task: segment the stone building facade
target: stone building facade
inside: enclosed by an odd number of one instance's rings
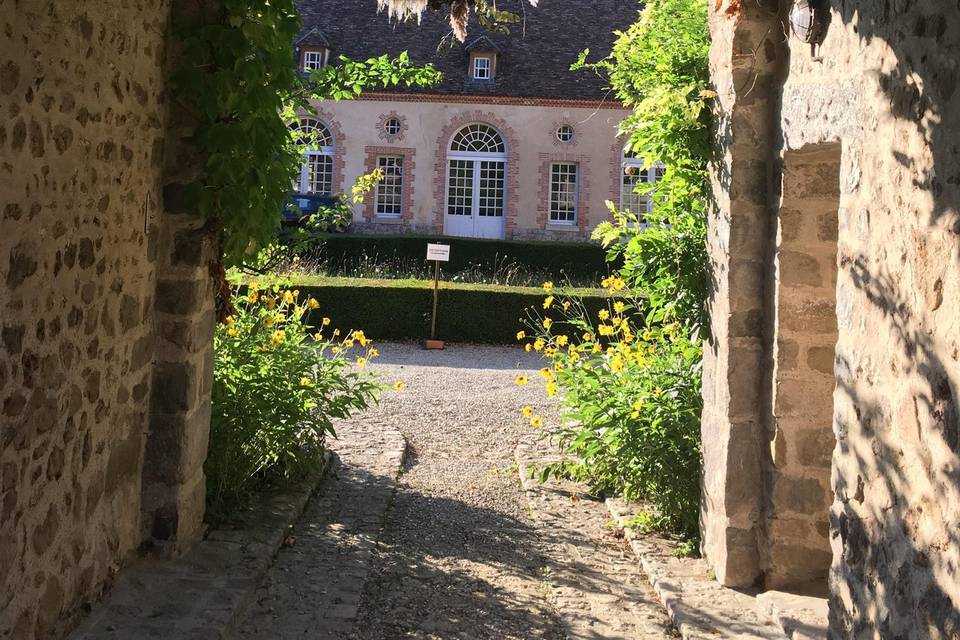
[[[587,241],[594,226],[610,217],[605,200],[636,209],[631,180],[657,175],[641,167],[637,159],[624,159],[623,144],[617,142],[618,125],[629,112],[610,96],[603,79],[592,71],[569,71],[582,49],[589,48],[594,59],[609,53],[615,29],[624,29],[636,20],[639,5],[633,1],[597,0],[587,12],[574,3],[553,2],[526,12],[523,24],[511,25],[511,33],[499,33],[474,24],[465,44],[454,42],[444,12],[425,12],[419,22],[395,23],[368,0],[298,0],[305,26],[296,43],[299,64],[305,69],[326,64],[343,55],[355,59],[407,51],[415,62],[432,64],[445,74],[441,85],[427,88],[391,87],[387,90],[366,92],[354,101],[316,103],[317,114],[306,121],[325,130],[320,158],[312,151],[297,191],[303,194],[348,192],[358,177],[381,166],[389,175],[354,211],[353,231],[372,233],[426,233],[494,238]],[[500,146],[458,145],[458,133],[481,128],[499,140]],[[507,0],[498,7],[523,13],[519,0]],[[625,175],[624,163],[638,166]]]
[[[806,590],[828,582],[832,638],[948,638],[960,635],[960,549],[957,532],[960,515],[960,414],[957,402],[960,376],[960,180],[960,95],[957,91],[960,6],[935,0],[828,0],[817,4],[823,37],[811,46],[789,32],[788,13],[797,2],[710,2],[712,75],[718,96],[718,161],[714,175],[715,204],[708,226],[713,277],[712,334],[705,358],[703,549],[720,582],[732,586]]]
[[[176,553],[200,536],[204,494],[202,467],[208,429],[213,295],[206,263],[214,246],[193,216],[176,208],[176,200],[165,196],[193,165],[183,160],[177,140],[185,123],[170,115],[164,82],[172,2],[156,0],[60,2],[44,0],[1,0],[0,9],[0,216],[0,507],[0,639],[59,637],[85,603],[93,600],[140,547]],[[201,3],[184,1],[179,9],[194,9]]]

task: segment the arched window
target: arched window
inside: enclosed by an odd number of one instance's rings
[[[331,195],[333,188],[333,158],[335,150],[335,141],[328,127],[322,122],[315,118],[304,118],[290,128],[296,132],[296,140],[298,144],[305,145],[304,160],[298,179],[293,181],[293,189],[298,192],[304,194]]]
[[[453,235],[479,237],[502,238],[504,233],[504,210],[507,161],[507,150],[505,142],[497,130],[487,124],[475,123],[462,128],[452,137],[449,154],[446,212],[446,233]]]
[[[662,163],[653,163],[648,166],[643,158],[639,158],[628,146],[624,151],[624,156],[622,164],[622,177],[620,210],[629,211],[642,219],[644,215],[652,211],[653,204],[652,191],[641,188],[642,193],[637,191],[639,185],[647,183],[654,183],[660,180],[663,176],[665,168]]]

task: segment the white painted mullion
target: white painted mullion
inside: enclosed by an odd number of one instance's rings
[[[477,228],[479,220],[479,210],[480,164],[480,160],[473,160],[472,163],[473,184],[471,200],[471,212],[473,232],[475,237],[477,234]]]

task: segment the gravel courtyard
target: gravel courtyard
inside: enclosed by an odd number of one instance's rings
[[[258,594],[255,604],[235,635],[240,638],[345,638],[367,640],[466,638],[470,639],[661,638],[670,635],[662,615],[624,546],[605,528],[607,517],[601,503],[583,499],[573,513],[551,520],[550,532],[538,531],[537,518],[519,481],[515,456],[518,444],[532,441],[533,430],[519,412],[528,403],[549,422],[557,419],[557,406],[543,395],[540,358],[516,348],[455,345],[442,352],[428,352],[413,344],[381,344],[374,368],[387,383],[405,382],[404,391],[386,391],[381,405],[338,426],[341,443],[332,443],[342,465],[315,497]],[[406,450],[394,495],[389,461],[405,438]],[[514,381],[518,372],[528,376],[531,384],[520,388]],[[561,506],[579,502],[564,495]]]

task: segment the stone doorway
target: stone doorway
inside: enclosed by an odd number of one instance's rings
[[[835,441],[833,430],[834,357],[838,334],[836,312],[838,214],[840,207],[841,144],[812,145],[784,152],[775,257],[775,337],[773,347],[770,498],[767,522],[768,552],[765,587],[776,589],[824,590],[832,556],[829,541],[829,510],[833,495],[830,482],[831,459]]]

